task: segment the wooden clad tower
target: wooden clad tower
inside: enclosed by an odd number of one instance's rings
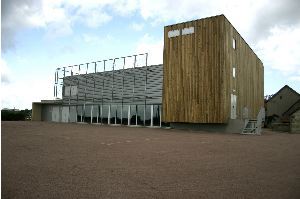
[[[264,106],[264,73],[263,64],[257,56],[245,41],[230,23],[223,14],[218,16],[211,17],[183,23],[167,26],[164,29],[163,91],[163,104],[162,119],[164,122],[197,123],[226,123],[231,119],[256,118],[260,108]]]

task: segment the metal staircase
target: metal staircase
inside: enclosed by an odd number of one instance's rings
[[[245,126],[241,134],[250,135],[254,135],[258,134],[257,131],[257,120],[248,120],[248,121]]]
[[[261,135],[262,125],[263,120],[264,122],[265,115],[265,111],[263,107],[262,107],[259,112],[257,116],[257,119],[246,119],[245,121],[245,125],[241,133],[241,134],[246,135]]]

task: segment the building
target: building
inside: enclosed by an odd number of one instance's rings
[[[287,85],[283,86],[278,92],[271,96],[266,102],[266,124],[268,127],[272,127],[276,122],[278,124],[283,123],[287,123],[286,126],[287,126],[286,131],[290,130],[289,129],[289,126],[291,115],[297,111],[300,107],[300,94]]]
[[[223,14],[218,16],[177,24],[164,27],[164,58],[163,65],[153,66],[147,66],[147,54],[136,55],[59,68],[55,74],[55,85],[54,93],[57,98],[61,90],[62,98],[61,102],[49,116],[50,111],[43,111],[45,105],[40,105],[42,114],[35,120],[45,120],[67,122],[83,122],[113,124],[161,126],[162,123],[168,123],[175,128],[192,128],[233,132],[242,132],[250,120],[256,124],[250,131],[259,129],[262,122],[264,101],[263,94],[263,64],[245,41],[230,23]]]
[[[38,103],[33,103],[33,109],[38,109],[39,114],[32,114],[38,117],[34,120],[62,122],[79,122],[94,123],[113,124],[134,125],[157,126],[161,126],[161,117],[162,85],[162,65],[146,66],[115,70],[111,69],[106,62],[106,67],[107,71],[92,73],[82,72],[85,74],[67,76],[63,77],[62,96],[62,100],[57,100]],[[123,57],[121,61],[128,59],[128,57]],[[74,72],[74,68],[69,70]],[[55,76],[58,76],[57,71]],[[103,66],[98,65],[99,68]]]
[[[298,109],[298,110],[294,112],[291,116],[290,123],[290,132],[293,133],[300,133],[300,109]]]
[[[164,74],[163,97],[163,120],[174,124],[178,126],[184,123],[191,124],[224,124],[224,126],[217,125],[225,129],[233,123],[238,128],[242,128],[245,119],[256,119],[264,105],[263,97],[264,89],[264,73],[263,64],[249,46],[226,18],[223,14],[219,16],[213,17],[177,24],[165,27],[164,40]],[[208,125],[201,126],[204,128]],[[236,124],[240,121],[240,125]]]

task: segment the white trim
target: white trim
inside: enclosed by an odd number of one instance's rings
[[[184,35],[193,34],[194,32],[194,27],[190,27],[182,29],[182,35]]]
[[[168,38],[176,37],[180,35],[180,30],[176,29],[177,30],[172,30],[168,32]]]
[[[236,41],[233,37],[232,39],[232,43],[233,49],[236,49]]]
[[[233,66],[232,70],[233,68],[232,73],[233,78],[237,77],[236,76],[236,68],[234,67]]]

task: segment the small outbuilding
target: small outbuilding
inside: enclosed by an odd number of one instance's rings
[[[290,132],[293,133],[300,133],[300,109],[297,110],[297,111],[293,113],[290,119],[291,119],[290,122]]]
[[[299,108],[300,104],[300,94],[296,91],[287,85],[283,87],[266,101],[266,126],[271,127],[275,124],[282,124],[286,123],[287,125],[290,121],[290,118],[293,113]]]

